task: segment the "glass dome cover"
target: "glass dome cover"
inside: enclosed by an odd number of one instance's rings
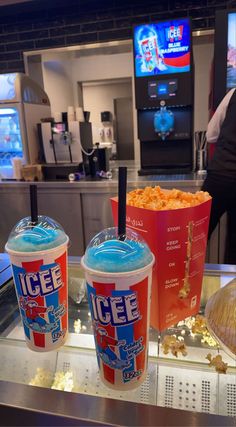
[[[205,313],[207,324],[209,331],[213,336],[220,344],[227,354],[228,354],[235,359],[236,353],[236,283],[235,279],[213,294],[208,301],[205,308]]]
[[[38,216],[38,223],[32,222],[31,217],[24,218],[17,223],[12,230],[9,236],[8,241],[6,245],[6,251],[10,250],[20,252],[33,252],[45,250],[53,248],[59,246],[67,241],[68,237],[59,223],[49,217],[45,216]]]
[[[152,262],[153,256],[148,246],[143,237],[138,234],[134,231],[128,228],[126,230],[126,235],[123,240],[118,238],[118,229],[115,227],[111,228],[107,228],[96,235],[90,242],[86,250],[84,257],[84,262],[87,267],[98,271],[115,273],[118,272],[124,272],[136,270],[144,267]]]

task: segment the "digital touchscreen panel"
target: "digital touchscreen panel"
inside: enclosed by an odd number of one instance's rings
[[[176,94],[178,87],[177,79],[170,79],[170,80],[150,81],[148,83],[148,93],[149,99],[168,99],[176,96]]]

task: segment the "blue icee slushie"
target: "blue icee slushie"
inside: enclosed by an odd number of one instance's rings
[[[67,337],[68,323],[67,251],[68,243],[68,237],[58,223],[50,218],[39,215],[37,224],[31,222],[31,218],[29,217],[23,219],[13,228],[5,248],[10,256],[17,297],[27,345],[32,350],[43,352],[53,350],[63,345]]]
[[[118,390],[127,390],[136,388],[145,380],[147,368],[149,327],[152,268],[155,258],[140,235],[127,228],[125,241],[117,239],[117,228],[111,228],[103,231],[92,239],[81,262],[84,269],[87,284],[88,298],[93,324],[95,342],[100,374],[102,381],[111,388]]]

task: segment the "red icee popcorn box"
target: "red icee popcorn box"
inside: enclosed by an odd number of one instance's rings
[[[151,325],[158,330],[161,331],[189,316],[195,315],[199,310],[207,240],[208,229],[211,206],[211,198],[201,204],[191,207],[169,210],[162,210],[156,211],[127,205],[126,222],[127,227],[136,230],[146,241],[154,255],[156,260],[153,273],[151,308]],[[116,226],[118,223],[118,202],[117,198],[111,198],[114,222]]]

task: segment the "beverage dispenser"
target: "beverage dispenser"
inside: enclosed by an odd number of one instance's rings
[[[134,52],[135,86],[136,105],[138,116],[138,136],[140,141],[141,159],[141,168],[138,174],[145,175],[159,173],[177,173],[190,172],[193,167],[193,68],[191,34],[191,24],[189,18],[183,18],[144,25],[134,26]]]
[[[39,138],[43,147],[45,162],[48,166],[56,164],[57,165],[74,164],[72,163],[78,164],[82,161],[81,140],[81,136],[80,127],[79,123],[75,121],[67,122],[59,122],[49,121],[51,122],[39,123],[38,126],[38,130]]]
[[[62,113],[62,122],[57,122],[54,120],[38,124],[38,131],[39,139],[43,148],[44,157],[45,163],[42,168],[45,180],[68,179],[69,173],[86,172],[89,156],[93,154],[92,126],[89,120],[88,112],[84,112],[84,117],[88,120],[82,121],[75,120],[71,115],[72,120],[68,120],[68,116],[66,113]]]
[[[0,177],[4,179],[9,179],[13,178],[13,171],[12,162],[14,158],[20,158],[24,164],[32,164],[40,162],[42,153],[40,148],[37,131],[37,124],[42,118],[51,117],[50,103],[48,97],[41,87],[27,76],[21,73],[0,74]]]

